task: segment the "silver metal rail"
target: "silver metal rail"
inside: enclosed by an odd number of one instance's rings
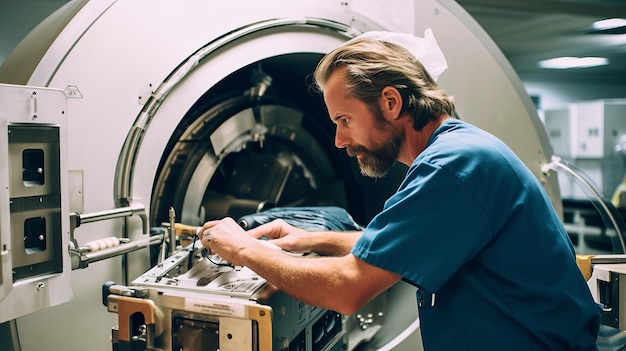
[[[119,238],[119,245],[92,252],[91,248],[85,246],[81,246],[75,236],[75,229],[79,227],[83,224],[113,219],[126,218],[132,216],[139,216],[142,222],[142,230],[144,235],[149,235],[149,222],[145,211],[145,207],[141,204],[134,204],[130,206],[113,209],[84,214],[74,213],[70,213],[70,241],[68,250],[70,255],[72,270],[86,268],[89,263],[98,261],[128,253],[137,250],[162,242],[164,235],[157,235],[148,238],[131,241],[126,237]]]
[[[80,267],[76,268],[85,268],[91,263],[107,259],[148,247],[152,245],[156,245],[161,243],[163,239],[163,233],[146,238],[127,242],[128,243],[123,243],[118,246],[108,249],[101,250],[93,252],[83,253],[80,257]]]

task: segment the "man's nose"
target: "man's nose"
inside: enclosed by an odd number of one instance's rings
[[[344,134],[338,126],[335,133],[335,146],[338,148],[346,148],[349,144],[349,138]]]

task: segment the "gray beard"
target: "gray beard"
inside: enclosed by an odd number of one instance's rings
[[[401,143],[403,139],[401,134],[397,134],[391,133],[390,139],[379,148],[371,150],[361,147],[349,150],[349,155],[355,155],[360,153],[361,157],[357,159],[361,174],[373,178],[382,178],[386,176],[397,160]]]

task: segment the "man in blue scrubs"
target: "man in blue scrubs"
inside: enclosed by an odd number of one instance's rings
[[[406,177],[397,191],[362,232],[342,233],[304,231],[277,220],[246,232],[231,218],[207,222],[203,227],[202,244],[233,264],[248,266],[276,286],[300,301],[348,315],[354,313],[374,297],[402,279],[416,286],[423,344],[426,351],[442,350],[595,350],[599,326],[599,310],[576,263],[573,246],[541,185],[525,165],[502,141],[478,128],[454,118],[454,100],[437,86],[433,78],[407,46],[383,39],[357,38],[326,55],[316,69],[315,78],[336,128],[335,144],[357,159],[363,175],[382,178],[396,161],[409,166]],[[316,258],[297,257],[269,249],[254,238],[265,235],[284,250],[317,252],[325,256]]]

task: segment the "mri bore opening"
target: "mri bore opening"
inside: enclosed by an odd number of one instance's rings
[[[292,54],[272,58],[251,64],[233,73],[207,91],[184,116],[172,136],[164,153],[154,185],[151,209],[151,224],[156,225],[166,220],[169,207],[174,207],[182,222],[197,226],[208,220],[229,216],[235,218],[276,206],[318,206],[333,205],[345,208],[361,223],[371,219],[363,200],[363,184],[368,182],[360,174],[355,162],[348,157],[345,151],[334,147],[334,126],[328,117],[321,95],[312,90],[310,76],[322,55],[316,54]],[[382,201],[371,208],[380,209]]]

